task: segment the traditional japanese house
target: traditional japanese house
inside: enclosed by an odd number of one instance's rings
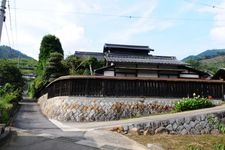
[[[147,46],[127,45],[109,44],[105,44],[103,50],[104,58],[106,62],[106,66],[95,70],[96,75],[112,76],[135,77],[144,77],[167,78],[182,78],[201,79],[205,79],[211,76],[207,73],[194,69],[190,67],[185,63],[176,59],[176,57],[172,56],[154,56],[149,52],[155,51]]]

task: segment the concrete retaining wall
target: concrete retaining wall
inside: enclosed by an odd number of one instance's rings
[[[145,115],[154,114],[162,112],[166,112],[171,111],[173,105],[176,99],[167,100],[160,100],[152,98],[111,98],[103,97],[105,98],[77,97],[56,97],[47,99],[47,94],[39,98],[38,102],[42,111],[47,117],[61,121],[85,122],[97,121],[101,121],[118,120],[122,118],[130,118],[137,117]]]

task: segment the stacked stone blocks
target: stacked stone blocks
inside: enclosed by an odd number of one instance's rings
[[[102,121],[118,120],[124,118],[131,118],[143,116],[151,114],[155,114],[163,112],[168,112],[172,110],[173,106],[173,101],[166,102],[161,102],[140,98],[102,98],[80,97],[57,97],[49,99],[48,100],[46,95],[45,95],[40,98],[38,102],[42,111],[47,117],[61,121],[83,122]]]

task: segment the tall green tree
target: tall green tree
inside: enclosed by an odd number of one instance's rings
[[[46,64],[47,64],[47,62],[50,56],[50,53],[58,52],[58,53],[62,54],[62,56],[64,55],[62,47],[60,41],[56,36],[52,35],[49,34],[49,35],[44,36],[41,42],[39,57],[38,68],[38,75],[41,75],[42,74]]]
[[[39,59],[37,68],[36,73],[36,77],[34,81],[29,84],[28,91],[28,95],[32,97],[38,97],[38,95],[40,91],[49,81],[50,74],[49,73],[51,69],[45,67],[51,67],[49,63],[48,63],[50,59],[50,54],[55,52],[59,53],[61,58],[63,59],[63,57],[64,53],[59,39],[54,35],[48,34],[49,35],[45,35],[42,39],[40,47]],[[59,67],[60,69],[60,66]]]

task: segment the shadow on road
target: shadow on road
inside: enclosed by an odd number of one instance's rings
[[[97,150],[97,148],[92,147],[76,143],[85,139],[84,136],[85,132],[81,131],[73,132],[65,132],[60,129],[50,122],[41,112],[38,106],[35,102],[25,100],[20,102],[21,108],[16,115],[12,125],[12,132],[11,137],[0,149],[3,150],[59,150],[93,150]]]
[[[78,142],[79,140],[75,138],[74,140],[73,138],[59,137],[39,136],[31,134],[25,132],[21,133],[19,133],[16,131],[12,131],[12,134],[10,139],[1,147],[0,148],[2,150],[97,150],[97,148],[95,148],[78,144],[76,144],[77,140]]]

